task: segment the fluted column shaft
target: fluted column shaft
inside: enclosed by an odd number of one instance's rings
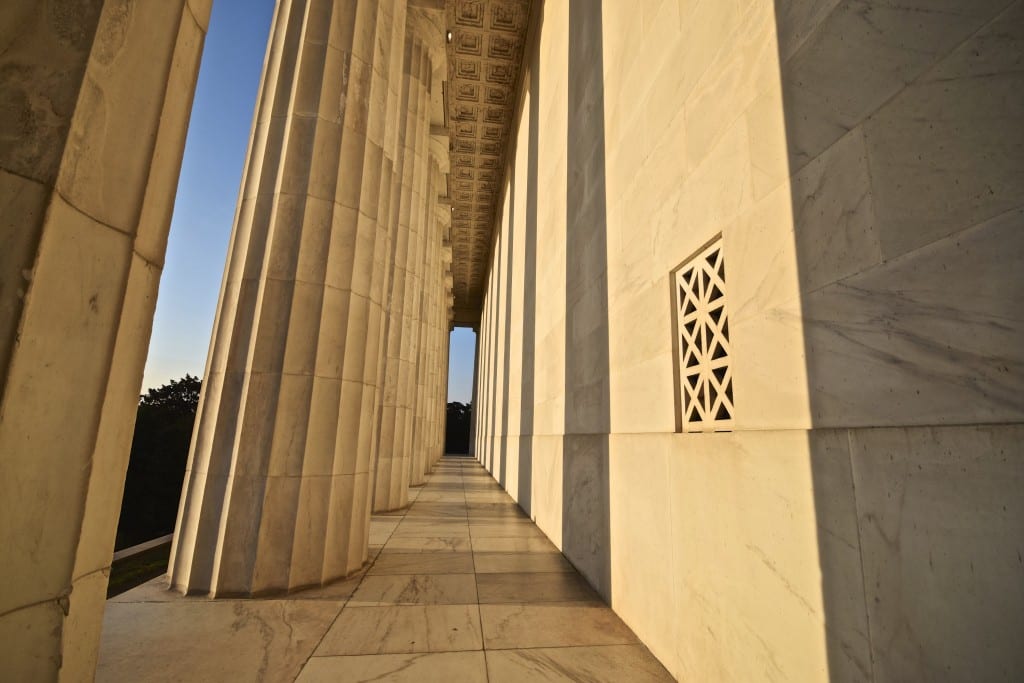
[[[438,261],[439,235],[439,226],[435,213],[431,212],[428,223],[431,229],[428,235],[428,246],[421,301],[421,347],[418,358],[417,406],[414,421],[414,444],[413,449],[417,462],[417,470],[421,478],[429,471],[427,452],[429,448],[430,415],[433,404],[431,393],[436,362],[434,324],[434,305],[437,281],[435,276]],[[436,185],[436,178],[439,172],[432,168],[432,185]]]
[[[411,12],[407,24],[405,71],[402,97],[405,102],[406,120],[401,136],[403,152],[399,161],[400,173],[395,173],[400,185],[394,255],[393,275],[390,282],[390,308],[388,313],[386,351],[377,443],[378,461],[375,486],[374,510],[398,509],[408,503],[408,450],[403,447],[404,423],[410,404],[407,394],[400,390],[408,360],[413,280],[418,270],[418,260],[422,243],[422,215],[425,195],[421,188],[426,172],[426,154],[430,123],[429,100],[429,83],[434,66],[429,47],[429,40],[439,40],[440,36],[426,35],[431,29]]]
[[[445,272],[448,263],[446,249],[450,215],[444,207],[439,206],[436,213],[438,228],[435,262],[433,268],[431,290],[431,347],[432,358],[429,379],[426,389],[428,400],[426,419],[426,444],[425,448],[426,468],[429,471],[443,453],[443,432],[442,428],[447,380],[446,364],[447,356],[447,292]]]
[[[428,362],[424,352],[424,345],[428,317],[425,302],[429,291],[425,289],[427,280],[430,276],[435,255],[434,243],[439,239],[435,214],[439,187],[438,160],[431,158],[428,173],[424,179],[423,190],[427,197],[421,223],[423,233],[417,271],[413,281],[413,297],[415,309],[415,318],[412,323],[412,332],[409,349],[409,372],[407,385],[411,401],[409,412],[406,419],[405,448],[410,452],[410,485],[415,486],[424,484],[425,462],[422,449],[422,422],[424,406],[423,389]]]
[[[401,0],[280,0],[276,9],[207,369],[169,569],[173,586],[181,591],[217,595],[252,595],[323,583],[358,569],[366,557],[372,440],[383,282],[377,273],[386,250],[386,229],[380,229],[385,127],[395,15]]]
[[[475,337],[473,375],[471,393],[471,407],[469,441],[469,455],[475,457],[477,454],[477,429],[479,409],[478,387],[480,380],[481,334],[480,333],[481,327],[477,326],[474,330]]]
[[[0,190],[0,542],[3,578],[0,582],[0,681],[91,680],[94,672],[109,571],[138,400],[189,116],[210,9],[207,0],[169,0],[153,3],[90,2],[69,3],[5,0],[0,15]]]
[[[380,434],[383,417],[388,342],[394,310],[394,284],[399,237],[399,217],[402,189],[402,168],[404,161],[405,132],[409,117],[408,74],[405,67],[407,56],[411,49],[412,36],[407,32],[408,16],[406,3],[398,3],[393,26],[393,39],[389,63],[388,97],[386,105],[384,164],[381,180],[382,209],[378,217],[378,226],[386,234],[381,264],[383,313],[379,326],[377,375],[374,396],[374,410],[371,437],[371,494],[367,502],[371,510],[375,509],[377,497],[376,485],[382,476],[389,477],[391,458],[381,459]]]

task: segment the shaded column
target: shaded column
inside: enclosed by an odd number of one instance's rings
[[[0,245],[0,545],[3,549],[3,578],[0,582],[0,681],[92,680],[122,491],[177,180],[210,7],[207,0],[168,0],[156,3],[46,3],[35,0],[7,0],[0,15]]]
[[[281,0],[275,12],[253,131],[187,472],[169,570],[173,587],[183,592],[215,595],[252,595],[324,583],[358,569],[365,557],[368,525],[369,476],[377,343],[371,331],[380,325],[382,280],[375,280],[387,82],[396,0]]]

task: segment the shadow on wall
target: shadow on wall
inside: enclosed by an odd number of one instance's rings
[[[532,43],[533,58],[524,57],[524,63],[534,65],[535,71],[530,74],[529,89],[529,121],[528,158],[526,198],[526,213],[524,227],[524,285],[522,327],[522,369],[519,453],[518,458],[518,503],[526,513],[532,517],[533,443],[534,424],[536,331],[536,265],[539,133],[538,127],[540,86],[539,69],[539,38]],[[537,12],[535,35],[539,36],[542,30],[542,12]]]
[[[568,59],[567,212],[566,222],[565,417],[563,444],[562,534],[564,554],[610,603],[611,596],[609,509],[609,446],[610,408],[607,267],[603,50],[601,4],[587,0],[571,0],[569,8]]]
[[[489,329],[488,368],[488,390],[489,404],[487,421],[487,455],[486,468],[494,477],[497,454],[496,449],[496,439],[499,438],[496,383],[498,378],[497,368],[500,345],[498,335],[499,324],[498,319],[502,276],[505,270],[505,265],[501,259],[502,243],[508,230],[498,233],[492,247],[493,258],[492,267],[494,278],[490,284],[487,302],[489,307],[488,324]]]
[[[844,0],[815,15],[803,3],[775,0],[793,220],[812,427],[809,434],[831,680],[1024,680],[1024,653],[1014,641],[1024,629],[1024,574],[1020,561],[1024,531],[1024,474],[1020,461],[1024,408],[1024,327],[1020,302],[1024,300],[1024,94],[1024,73],[1020,71],[1024,2],[944,3],[944,12],[918,11]]]
[[[510,376],[512,320],[512,267],[516,234],[518,230],[516,211],[516,185],[514,173],[510,179],[508,194],[508,221],[503,230],[506,242],[504,246],[505,262],[499,272],[499,290],[504,292],[503,310],[500,315],[504,322],[504,337],[501,344],[502,352],[501,376],[503,376],[500,424],[495,433],[500,439],[500,448],[498,482],[503,488],[508,489],[507,469],[509,430],[509,394],[512,381]],[[501,272],[505,277],[504,285],[500,283]],[[496,257],[500,259],[500,252],[496,252]]]

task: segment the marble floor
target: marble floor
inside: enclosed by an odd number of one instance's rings
[[[403,511],[373,516],[370,561],[357,575],[331,585],[278,598],[246,600],[186,598],[166,590],[166,578],[157,579],[107,601],[97,681],[286,681],[343,683],[353,681],[468,681],[672,681],[671,677],[476,460],[447,456],[437,465],[424,486],[410,490],[411,506]]]

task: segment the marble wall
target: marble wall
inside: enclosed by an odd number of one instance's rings
[[[597,4],[571,0],[542,3],[535,18],[482,323],[476,454],[679,680],[1010,680],[1024,675],[1024,658],[1011,641],[1024,627],[1024,597],[1021,421],[1024,416],[1024,98],[1024,2],[889,3],[882,0],[671,0]],[[670,272],[719,233],[724,241],[736,412],[730,433],[677,434]]]

